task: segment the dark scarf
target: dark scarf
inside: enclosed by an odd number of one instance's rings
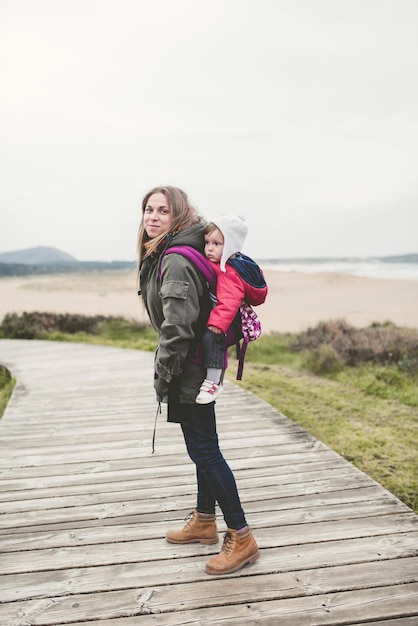
[[[156,248],[148,257],[154,259],[161,257],[160,256],[168,246],[172,239],[183,229],[181,225],[179,228],[166,234],[162,240],[161,240]],[[147,244],[144,245],[147,246]]]
[[[182,225],[174,231],[167,233],[164,237],[159,243],[155,250],[146,257],[141,265],[140,272],[140,277],[143,272],[148,273],[150,267],[154,265],[155,261],[159,258],[168,246],[174,237],[182,230]],[[137,292],[139,296],[143,295],[142,290],[140,290]],[[145,243],[145,249],[147,246],[151,240]]]

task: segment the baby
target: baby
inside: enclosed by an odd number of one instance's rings
[[[202,340],[202,350],[207,373],[196,400],[197,404],[207,404],[215,400],[223,391],[223,378],[226,346],[225,334],[239,312],[240,307],[243,302],[253,305],[262,304],[265,300],[267,293],[267,286],[260,268],[254,261],[240,252],[245,240],[248,230],[244,220],[241,216],[229,215],[224,215],[217,218],[215,222],[209,222],[205,230],[205,254],[217,276],[216,296],[212,293],[215,305],[209,316],[207,323],[207,328]]]

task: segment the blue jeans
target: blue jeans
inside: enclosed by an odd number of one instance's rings
[[[219,369],[225,369],[225,357],[226,345],[225,334],[221,333],[215,333],[207,328],[201,340],[201,345],[204,361],[204,365],[207,367]]]
[[[234,475],[219,449],[214,403],[206,405],[183,405],[185,412],[185,420],[181,422],[182,429],[187,450],[191,460],[196,464],[197,484],[198,489],[196,509],[202,513],[215,514],[215,503],[218,502],[223,514],[225,522],[228,528],[238,530],[246,526],[245,516],[240,501]]]

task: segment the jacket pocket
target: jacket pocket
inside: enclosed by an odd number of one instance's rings
[[[189,284],[181,281],[164,281],[160,290],[160,295],[162,299],[164,315],[167,322],[174,324],[186,324],[187,303]]]

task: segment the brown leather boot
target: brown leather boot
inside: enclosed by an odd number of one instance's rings
[[[224,542],[220,554],[209,559],[206,564],[206,573],[214,575],[230,574],[240,569],[248,563],[252,563],[258,559],[260,555],[258,547],[250,529],[248,527],[246,531],[238,533],[236,530],[228,529],[224,536]]]
[[[196,510],[193,510],[186,519],[188,523],[181,529],[175,529],[167,531],[166,536],[166,540],[171,543],[180,544],[194,543],[198,542],[209,545],[217,543],[219,540],[215,515],[200,513]]]

